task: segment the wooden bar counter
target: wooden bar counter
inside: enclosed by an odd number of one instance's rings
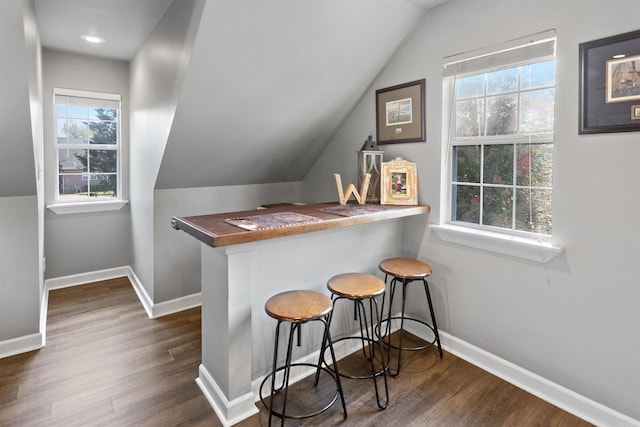
[[[223,424],[227,426],[235,424],[257,412],[258,386],[270,369],[276,323],[264,313],[264,303],[276,293],[296,289],[314,290],[328,294],[326,284],[329,278],[339,273],[358,272],[380,275],[377,265],[384,258],[404,255],[403,228],[405,218],[429,213],[429,206],[410,206],[348,205],[342,208],[337,202],[305,205],[286,205],[248,211],[173,218],[171,225],[201,241],[202,335],[202,361],[196,381]],[[322,333],[310,324],[303,330],[302,346],[295,349],[294,360],[303,361],[316,359]],[[350,334],[357,329],[351,312],[335,311],[332,323],[332,333],[336,336]],[[352,351],[336,348],[338,358],[346,356]]]
[[[285,204],[268,209],[185,217],[173,217],[172,226],[176,229],[182,230],[211,246],[217,247],[268,239],[296,234],[306,233],[350,226],[426,213],[430,211],[429,206],[424,206],[374,205],[377,210],[361,214],[347,216],[331,213],[332,209],[338,210],[342,207],[336,203],[322,203],[305,205]],[[320,221],[298,225],[293,225],[260,230],[248,231],[226,222],[227,219],[243,217],[266,215],[279,212],[293,212],[319,219]],[[350,208],[354,210],[363,209],[370,205],[363,205],[347,204],[345,211]]]

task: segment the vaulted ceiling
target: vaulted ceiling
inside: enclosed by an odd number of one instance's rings
[[[131,60],[173,0],[35,0],[38,27],[43,47],[57,50],[124,60]],[[444,3],[449,0],[385,0],[389,3],[406,1],[415,5],[425,11]],[[87,43],[79,37],[84,34],[101,36],[107,42],[97,46]],[[247,4],[268,3],[274,4],[278,1],[269,0],[259,1],[236,0]],[[336,0],[300,0],[301,3],[325,2],[332,3],[340,3]]]
[[[234,0],[207,0],[203,11],[156,182],[155,188],[179,188],[294,181],[302,180],[318,156],[327,145],[380,71],[425,12],[447,0]],[[132,58],[172,2],[168,0],[113,0],[109,2],[90,0],[36,0],[38,23],[43,47],[122,59]],[[92,48],[79,39],[79,34],[94,34],[106,38],[107,42]],[[372,129],[363,129],[363,140]],[[407,76],[409,80],[422,76]]]

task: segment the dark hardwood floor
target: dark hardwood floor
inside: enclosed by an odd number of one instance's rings
[[[0,426],[121,426],[130,425],[153,426],[222,426],[195,382],[200,361],[200,309],[194,309],[152,320],[148,319],[127,279],[121,278],[50,292],[46,348],[25,354],[0,359]],[[348,412],[348,419],[343,421],[340,405],[336,404],[322,415],[303,421],[287,420],[287,425],[408,426],[589,426],[585,422],[499,379],[448,353],[440,360],[434,351],[406,352],[400,377],[389,379],[390,403],[386,410],[377,410],[371,380],[343,380]],[[267,425],[267,412],[262,411],[237,425],[243,427]],[[358,354],[344,360],[344,369],[358,362]],[[307,381],[300,381],[295,388],[304,388]]]

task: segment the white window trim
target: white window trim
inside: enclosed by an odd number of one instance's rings
[[[46,205],[47,208],[59,215],[70,214],[88,213],[97,212],[113,211],[120,210],[130,202],[127,200],[108,200],[106,201],[80,202],[57,203]]]
[[[61,201],[57,200],[58,195],[57,188],[54,197],[56,199],[53,203],[46,205],[46,208],[59,215],[87,213],[115,211],[120,210],[130,202],[127,200],[118,198],[110,200],[86,201]],[[85,98],[92,98],[103,99],[121,102],[122,95],[118,94],[90,91],[61,88],[54,88],[53,95],[53,134],[57,135],[56,124],[55,95]],[[122,181],[123,173],[120,169],[122,165],[121,161],[122,151],[121,128],[122,107],[119,108],[118,130],[118,169],[119,173],[118,188],[118,194],[122,195]],[[56,183],[58,176],[56,172]],[[54,149],[57,150],[57,144]]]
[[[534,239],[501,233],[496,233],[484,230],[476,229],[448,224],[431,224],[430,228],[444,241],[474,248],[486,250],[492,252],[538,262],[545,263],[564,252],[564,248],[545,241],[539,241]]]
[[[431,224],[430,227],[440,239],[446,242],[536,262],[546,263],[565,251],[563,247],[555,245],[549,240],[549,236],[529,237],[506,231],[495,232],[485,229],[456,225],[449,220],[445,220],[440,224]],[[450,147],[445,143],[445,148],[442,152],[442,164],[447,166],[441,169],[442,175],[441,203],[442,211],[441,218],[451,218],[450,194],[451,158]],[[474,56],[480,57],[494,53],[499,49],[493,47],[478,51],[458,55],[448,58],[449,62],[463,61]],[[502,50],[507,51],[516,46],[522,45],[524,40],[520,39],[505,44]],[[550,37],[555,37],[555,30],[537,34],[534,38],[541,40]],[[444,141],[448,141],[450,129],[447,121],[446,114],[443,114],[443,129],[446,129],[446,133],[443,137]],[[478,144],[478,138],[468,138],[457,141],[462,144]],[[490,142],[495,143],[503,139],[509,143],[514,143],[514,137],[496,137]],[[533,135],[534,139],[542,141],[550,139],[547,134]],[[448,93],[450,82],[445,76],[443,88],[443,93]],[[444,107],[451,115],[451,107],[447,96]],[[485,136],[482,141],[489,141]]]

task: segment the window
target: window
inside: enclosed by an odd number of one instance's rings
[[[54,89],[55,111],[57,170],[57,183],[56,202],[84,202],[121,200],[120,148],[120,95],[88,92],[62,89]]]
[[[460,226],[539,239],[548,240],[552,233],[552,177],[554,130],[555,70],[555,38],[549,32],[513,42],[492,52],[477,52],[445,61],[444,91],[450,94],[448,110],[450,123],[446,140],[447,145],[448,223]]]

